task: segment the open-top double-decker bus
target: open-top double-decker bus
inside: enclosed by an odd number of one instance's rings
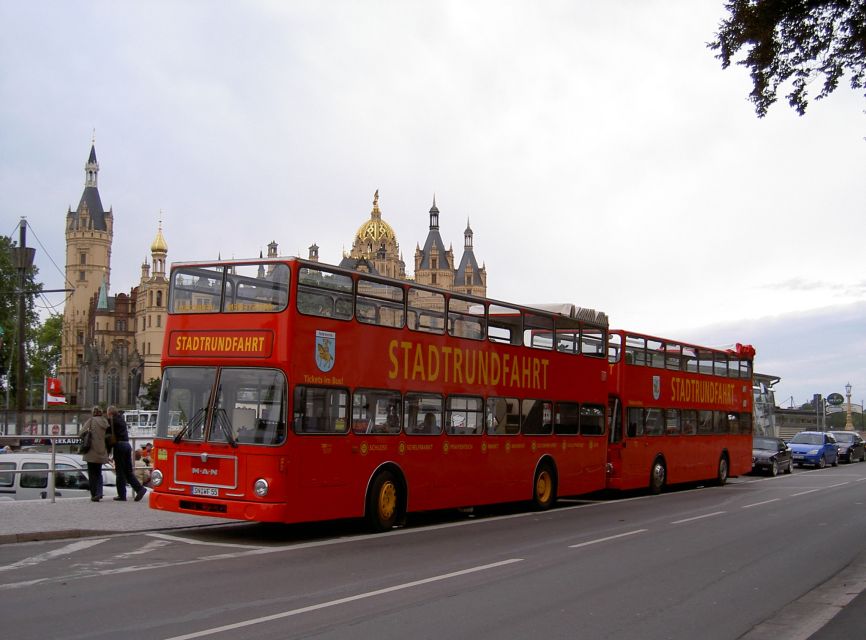
[[[606,408],[608,400],[607,321],[605,314],[567,304],[551,310],[483,299],[296,258],[174,264],[171,272],[168,316],[162,358],[163,369],[151,508],[256,521],[293,522],[365,517],[373,529],[384,530],[401,521],[408,512],[530,500],[539,508],[551,507],[558,495],[577,495],[605,488],[607,455]]]
[[[609,352],[611,393],[609,407],[608,488],[617,489],[647,488],[656,494],[667,484],[712,480],[723,485],[729,477],[751,471],[752,435],[752,384],[754,347],[739,344],[731,350],[712,349],[632,332],[615,330],[610,332]]]

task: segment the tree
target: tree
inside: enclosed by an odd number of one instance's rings
[[[717,56],[725,70],[741,50],[745,50],[745,56],[736,62],[750,69],[753,87],[749,97],[754,104],[758,117],[763,117],[776,99],[781,85],[791,82],[791,91],[786,96],[791,107],[801,115],[805,114],[808,103],[808,87],[813,80],[823,76],[823,85],[815,97],[820,100],[831,94],[845,74],[850,74],[851,89],[864,89],[866,80],[866,0],[730,0],[725,6],[730,16],[721,22],[716,39],[707,45],[718,52]]]
[[[146,384],[146,393],[142,398],[142,409],[156,409],[158,408],[161,385],[161,380],[158,378],[151,378]]]
[[[17,393],[18,386],[17,375],[17,347],[19,275],[14,263],[11,249],[17,245],[7,236],[0,236],[0,332],[0,368],[7,377],[4,379],[2,389],[6,390],[6,383]],[[24,328],[26,349],[39,324],[38,316],[34,310],[33,295],[27,295],[25,299],[25,311]],[[25,277],[25,291],[32,292],[42,290],[42,285],[36,283],[37,267],[32,267]],[[26,387],[26,379],[22,386]]]
[[[54,377],[61,360],[61,349],[62,315],[52,315],[31,334],[30,355],[30,378],[32,383],[40,381],[47,377]]]

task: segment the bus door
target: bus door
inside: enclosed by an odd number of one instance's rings
[[[623,407],[620,398],[611,397],[610,402],[613,423],[608,458],[613,468],[608,485],[612,488],[630,489],[648,486],[651,460],[646,459],[653,453],[648,450],[649,443],[644,436],[643,409],[639,407]]]

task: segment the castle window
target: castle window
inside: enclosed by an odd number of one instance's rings
[[[82,265],[86,265],[86,253],[81,253],[80,256],[80,264]]]
[[[77,344],[79,345],[83,345],[84,343],[84,333],[80,330],[77,335]]]
[[[162,304],[162,291],[157,291],[156,296],[156,306],[161,308]]]
[[[431,283],[432,285],[436,285],[437,283],[437,274],[433,273],[432,275],[431,273]]]
[[[431,268],[434,269],[438,269],[438,260],[436,257],[432,257],[431,260]]]
[[[79,275],[78,280],[83,282],[84,281],[86,280],[86,275],[85,271],[79,271]]]
[[[156,325],[157,327],[161,327],[161,317],[162,316],[158,315],[156,317],[157,322]]]
[[[110,404],[118,404],[119,400],[119,377],[117,369],[112,369],[108,372],[106,381],[107,385],[106,394],[107,396],[106,401]]]

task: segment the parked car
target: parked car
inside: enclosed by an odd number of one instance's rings
[[[785,473],[791,473],[793,469],[793,459],[791,450],[782,439],[774,437],[757,436],[753,437],[752,467],[753,472],[766,472],[775,477],[781,470]]]
[[[34,452],[5,453],[0,456],[0,501],[50,499],[48,484],[51,453]],[[90,497],[87,470],[87,464],[79,454],[59,454],[55,456],[55,498]],[[108,498],[116,496],[116,477],[112,468],[104,464],[103,473],[104,496]]]
[[[812,465],[818,468],[823,468],[828,464],[838,466],[838,446],[834,437],[830,432],[800,431],[788,442],[793,454],[793,460],[798,466]]]
[[[844,461],[849,463],[866,460],[866,444],[861,436],[857,433],[853,431],[832,431],[831,433],[837,441],[839,457],[840,461]]]

